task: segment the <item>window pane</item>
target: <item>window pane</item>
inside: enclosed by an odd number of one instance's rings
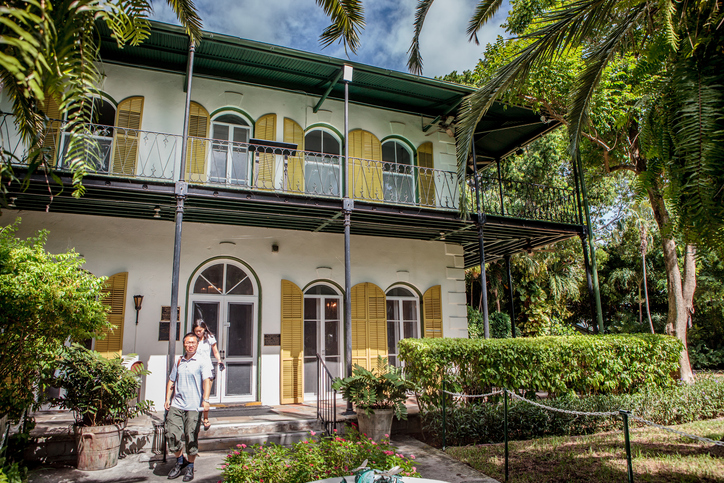
[[[418,337],[417,332],[417,323],[415,322],[404,322],[404,338],[416,338]]]
[[[237,363],[231,362],[226,364],[226,374],[227,380],[226,395],[232,396],[245,395],[251,395],[252,367],[253,367],[251,363]]]
[[[387,330],[388,350],[389,354],[395,354],[396,352],[397,340],[396,335],[396,331],[398,324],[397,322],[387,322]]]
[[[396,157],[397,163],[402,164],[411,165],[411,157],[409,151],[400,143],[395,142]]]
[[[102,125],[113,126],[115,122],[115,116],[116,110],[112,103],[106,101],[102,99],[96,98],[94,100],[94,117],[93,122]]]
[[[317,344],[317,321],[304,320],[304,355],[307,357],[315,357],[318,351]]]
[[[322,131],[316,130],[310,132],[306,134],[305,139],[305,150],[315,152],[322,152]]]
[[[304,393],[310,394],[316,394],[317,390],[317,362],[316,357],[311,359],[305,356],[304,361]]]
[[[323,131],[323,148],[322,152],[326,154],[331,154],[338,155],[341,153],[339,141],[333,136],[329,133]]]
[[[402,301],[403,305],[403,320],[408,321],[417,321],[417,305],[416,301],[404,300],[406,301]]]
[[[212,135],[213,139],[228,141],[229,139],[229,126],[216,124],[214,122],[213,126]]]
[[[318,303],[316,298],[305,298],[304,303],[304,316],[305,320],[318,320],[317,305]]]
[[[387,316],[387,321],[395,321],[399,320],[399,310],[397,301],[391,300],[386,300]]]
[[[339,324],[338,320],[333,322],[325,322],[325,358],[328,356],[336,356],[340,354],[339,343]]]
[[[222,294],[222,290],[223,264],[217,264],[205,269],[197,279],[194,288],[194,293]]]
[[[227,345],[227,357],[252,357],[253,353],[253,337],[252,304],[239,304],[229,303],[229,321]]]
[[[192,320],[203,319],[211,333],[215,335],[218,334],[219,324],[218,326],[219,303],[202,303],[194,302],[192,310],[193,310]]]
[[[226,288],[228,294],[239,295],[253,295],[253,287],[251,281],[246,273],[239,268],[233,265],[227,265]]]
[[[395,156],[395,141],[389,141],[382,144],[382,161],[394,163],[397,162]]]
[[[339,318],[338,312],[339,304],[338,299],[325,299],[325,320],[338,320]]]

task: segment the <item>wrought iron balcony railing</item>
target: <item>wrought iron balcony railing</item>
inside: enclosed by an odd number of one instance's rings
[[[347,170],[342,155],[278,148],[245,142],[189,137],[184,179],[193,184],[254,191],[338,199],[342,197],[348,183],[350,196],[356,200],[377,203],[422,207],[453,211],[460,209],[461,194],[460,185],[455,172],[417,166],[350,157]],[[81,134],[82,142],[74,142],[74,152],[69,154],[70,133],[65,132],[63,122],[56,121],[50,124],[43,143],[55,168],[61,171],[70,170],[72,159],[83,157],[90,173],[107,176],[169,182],[178,181],[181,165],[182,135],[138,130],[92,124]],[[492,177],[483,173],[479,175],[482,207],[486,213],[510,217],[568,223],[580,223],[573,190]],[[1,114],[0,119],[0,144],[4,152],[15,156],[14,164],[27,164],[27,149],[20,142],[10,114]],[[470,211],[475,211],[473,183],[471,177],[468,181],[466,203]]]

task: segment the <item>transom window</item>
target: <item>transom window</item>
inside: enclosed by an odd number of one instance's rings
[[[253,285],[248,275],[241,269],[234,265],[224,263],[220,263],[206,268],[198,277],[194,285],[193,293],[199,294],[222,295],[253,295]]]

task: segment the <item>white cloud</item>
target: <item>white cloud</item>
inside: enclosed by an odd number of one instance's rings
[[[205,30],[341,58],[346,58],[343,46],[335,45],[322,49],[319,43],[319,35],[330,22],[313,0],[215,0],[197,2]],[[479,33],[480,46],[468,42],[465,33],[468,20],[475,8],[477,0],[437,0],[429,11],[421,38],[421,47],[424,64],[424,75],[430,77],[473,68],[482,54],[485,43],[493,41],[502,31],[498,26],[505,17],[507,6]],[[414,17],[417,0],[364,0],[367,28],[361,33],[361,46],[357,55],[350,55],[351,60],[388,69],[406,72],[407,52],[412,38]],[[170,23],[178,23],[173,12],[166,2],[155,2],[154,19]]]

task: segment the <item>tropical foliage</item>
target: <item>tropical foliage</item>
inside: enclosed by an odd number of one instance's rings
[[[49,254],[44,247],[48,232],[42,232],[24,241],[14,237],[19,225],[19,220],[12,225],[0,228],[0,331],[3,335],[3,347],[0,359],[0,372],[3,376],[0,385],[0,414],[8,414],[11,419],[19,419],[26,408],[36,404],[56,366],[56,362],[67,339],[80,341],[94,337],[96,333],[107,326],[105,307],[102,302],[104,281],[82,269],[84,261],[75,251],[59,254]]]

